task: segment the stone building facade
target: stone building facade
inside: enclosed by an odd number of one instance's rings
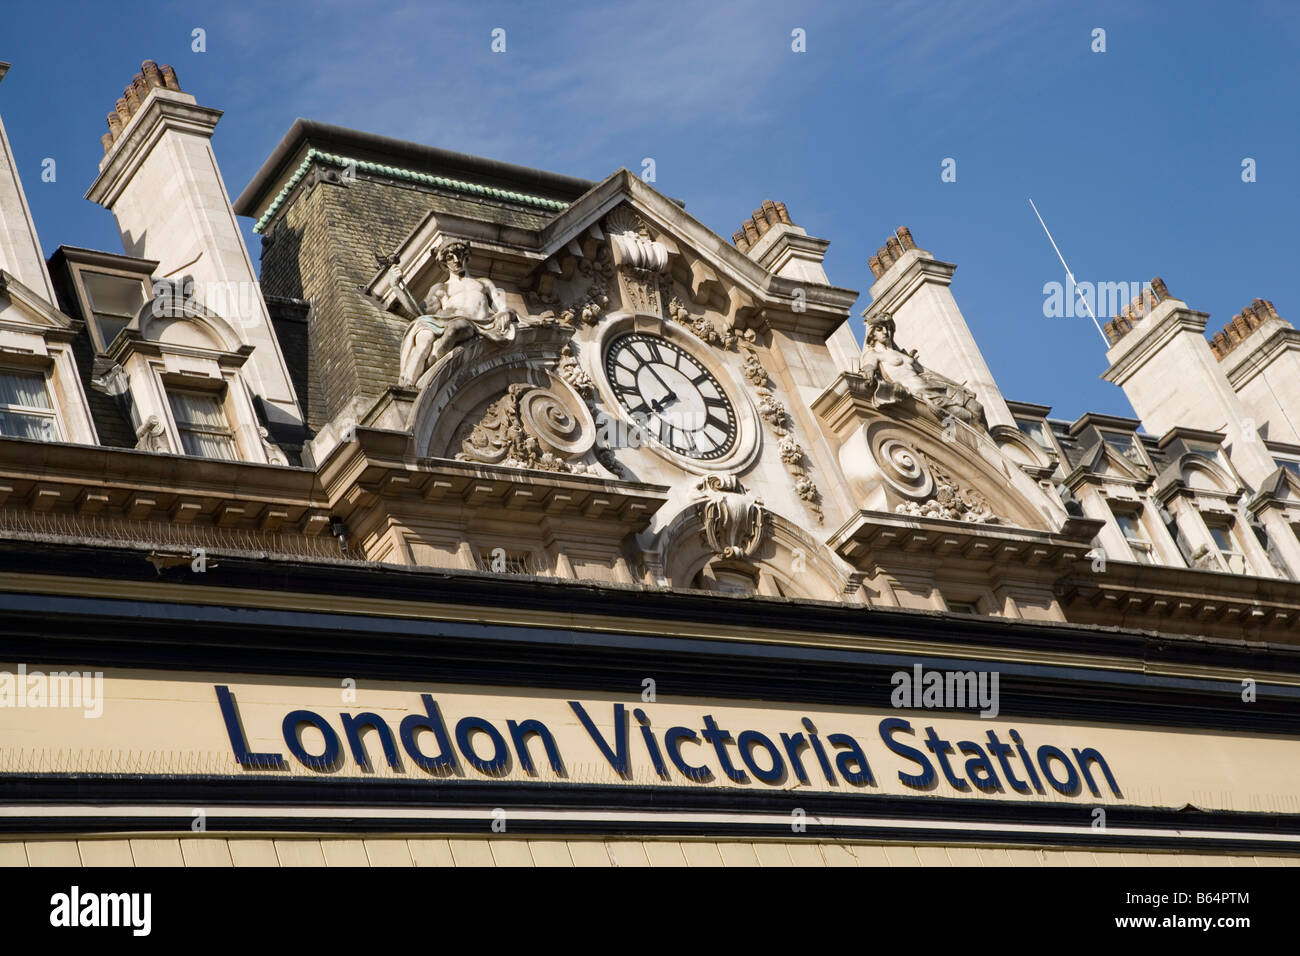
[[[63,246],[44,257],[4,131],[0,131],[0,576],[3,667],[104,673],[103,714],[92,722],[66,709],[0,710],[0,772],[26,785],[0,812],[0,861],[15,862],[705,862],[1059,862],[1245,857],[1295,863],[1300,832],[1300,656],[1300,333],[1259,297],[1219,333],[1160,281],[1107,325],[1109,370],[1140,417],[1051,418],[1051,406],[1004,398],[950,289],[955,270],[899,227],[871,258],[864,342],[851,329],[858,292],[834,285],[821,264],[827,248],[782,203],[765,200],[728,240],[625,169],[596,183],[299,119],[233,203],[209,142],[221,112],[197,103],[168,67],[146,62],[109,115],[99,173],[85,196],[115,215],[122,253]],[[912,669],[997,677],[993,716],[899,692]],[[879,740],[843,733],[827,758],[813,726],[871,721]],[[1016,740],[1028,781],[1017,782],[993,730]],[[255,270],[235,217],[252,217],[263,244]],[[933,734],[933,721],[970,734],[955,749]],[[718,733],[711,712],[757,730]]]

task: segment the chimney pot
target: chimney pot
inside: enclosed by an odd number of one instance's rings
[[[133,116],[139,109],[140,103],[139,93],[133,84],[124,87],[123,97],[127,105],[127,117]]]
[[[742,227],[747,239],[751,245],[756,242],[760,236],[758,229],[755,223],[751,219],[743,222]]]
[[[903,250],[897,238],[892,236],[887,240],[886,245],[892,258],[896,262],[903,256]]]
[[[111,148],[114,142],[114,136],[110,131],[101,135],[101,143],[104,153],[107,154]]]
[[[874,277],[879,278],[886,270],[878,255],[871,255],[868,260],[869,266]]]
[[[164,86],[162,75],[155,61],[147,60],[142,63],[141,72],[149,89],[157,88]]]
[[[1170,294],[1163,279],[1159,277],[1156,277],[1151,280],[1151,286],[1161,301],[1172,297]]]
[[[754,211],[751,218],[761,237],[765,233],[772,227],[763,211],[761,208]]]
[[[786,205],[782,202],[775,202],[775,207],[780,221],[784,223],[793,225],[788,213]]]
[[[172,66],[164,64],[160,67],[160,71],[164,84],[165,88],[179,92],[181,92],[177,76]]]
[[[741,251],[745,251],[750,247],[743,230],[738,230],[733,233],[732,240]]]
[[[897,234],[903,249],[908,250],[916,249],[917,247],[910,231],[907,226],[900,226],[897,230]]]

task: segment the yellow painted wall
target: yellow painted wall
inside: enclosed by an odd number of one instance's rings
[[[685,840],[522,839],[502,837],[401,837],[311,836],[236,836],[103,838],[0,841],[0,866],[524,866],[706,866],[956,866],[979,867],[1026,866],[1119,867],[1136,866],[1300,866],[1300,856],[1247,856],[891,844]]]

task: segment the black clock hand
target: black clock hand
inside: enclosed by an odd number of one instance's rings
[[[661,401],[676,400],[675,394],[671,388],[666,382],[655,370],[653,363],[646,363],[645,368],[650,371],[653,376],[665,390],[666,394]]]

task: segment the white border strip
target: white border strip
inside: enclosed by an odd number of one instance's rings
[[[1097,839],[1146,837],[1177,838],[1191,841],[1212,840],[1248,840],[1300,844],[1300,834],[1120,827],[1102,827],[954,821],[920,821],[904,818],[808,816],[803,820],[808,826],[843,827],[882,827],[916,831],[978,833],[993,831],[1032,834],[1089,835]],[[492,820],[491,809],[445,808],[230,806],[203,807],[209,818],[325,818],[336,817],[399,820]],[[526,820],[562,822],[731,824],[738,823],[790,827],[790,814],[727,813],[705,812],[582,811],[519,809],[507,811],[511,818]],[[0,806],[0,818],[163,817],[189,820],[195,815],[192,808],[149,805],[124,805],[102,806],[44,804],[37,806]]]

